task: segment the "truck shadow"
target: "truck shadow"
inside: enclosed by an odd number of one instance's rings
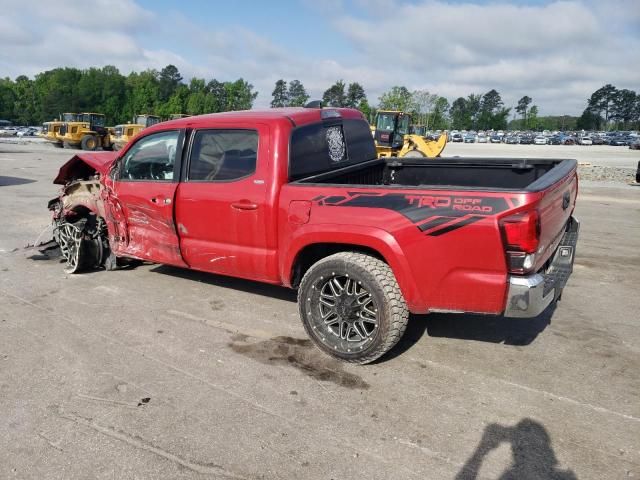
[[[485,429],[482,437],[474,452],[465,463],[460,471],[456,476],[454,480],[473,480],[477,479],[484,461],[490,453],[504,443],[511,447],[512,462],[497,479],[542,479],[577,480],[576,475],[570,470],[560,470],[558,466],[559,462],[552,447],[550,435],[542,424],[529,418],[525,418],[513,426],[505,426],[495,423],[489,424]]]
[[[210,285],[231,289],[262,296],[274,298],[295,303],[297,302],[297,292],[288,288],[259,282],[209,273],[201,272],[163,265],[158,265],[149,270],[153,272],[203,283]]]
[[[381,360],[386,361],[401,355],[418,343],[425,334],[431,337],[438,337],[494,343],[500,343],[505,345],[524,346],[531,344],[537,337],[550,323],[557,304],[552,303],[546,310],[536,317],[532,318],[508,318],[501,316],[496,316],[472,314],[450,314],[436,313],[425,315],[411,315],[409,321],[406,332],[398,344],[386,355]]]
[[[0,176],[0,187],[6,186],[10,186],[27,184],[36,182],[36,180],[29,179],[25,178],[6,176]]]

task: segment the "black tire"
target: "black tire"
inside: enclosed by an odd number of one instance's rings
[[[327,257],[317,262],[305,273],[298,291],[298,306],[303,325],[312,341],[324,352],[343,361],[359,364],[366,364],[374,361],[386,353],[400,340],[407,326],[409,312],[392,270],[386,263],[372,256],[355,252],[342,252]],[[333,302],[335,306],[326,306]]]
[[[55,142],[57,143],[52,143],[52,145],[56,148],[63,148],[63,143],[59,143]]]
[[[81,146],[82,150],[92,151],[96,150],[99,144],[98,138],[96,136],[92,135],[85,135],[84,137],[83,135],[81,142]]]

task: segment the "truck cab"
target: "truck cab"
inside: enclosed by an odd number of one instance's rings
[[[64,186],[60,196],[50,202],[56,234],[71,274],[86,268],[114,269],[121,261],[136,259],[297,288],[301,322],[319,349],[352,363],[369,363],[391,349],[405,330],[409,313],[466,312],[534,318],[559,297],[571,272],[579,224],[572,216],[577,194],[576,161],[560,159],[460,159],[378,158],[369,127],[361,113],[352,109],[288,108],[206,115],[159,123],[145,130],[120,152],[78,154],[62,167],[54,182]]]

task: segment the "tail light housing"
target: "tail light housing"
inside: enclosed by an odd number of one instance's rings
[[[520,274],[530,272],[535,263],[535,254],[539,246],[540,234],[540,218],[537,210],[530,210],[503,217],[499,222],[505,247],[509,272]]]

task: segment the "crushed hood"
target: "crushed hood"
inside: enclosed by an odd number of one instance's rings
[[[76,178],[86,178],[98,173],[102,175],[107,173],[117,156],[117,152],[107,152],[87,152],[79,153],[74,156],[61,167],[56,178],[54,179],[53,183],[63,185]]]

